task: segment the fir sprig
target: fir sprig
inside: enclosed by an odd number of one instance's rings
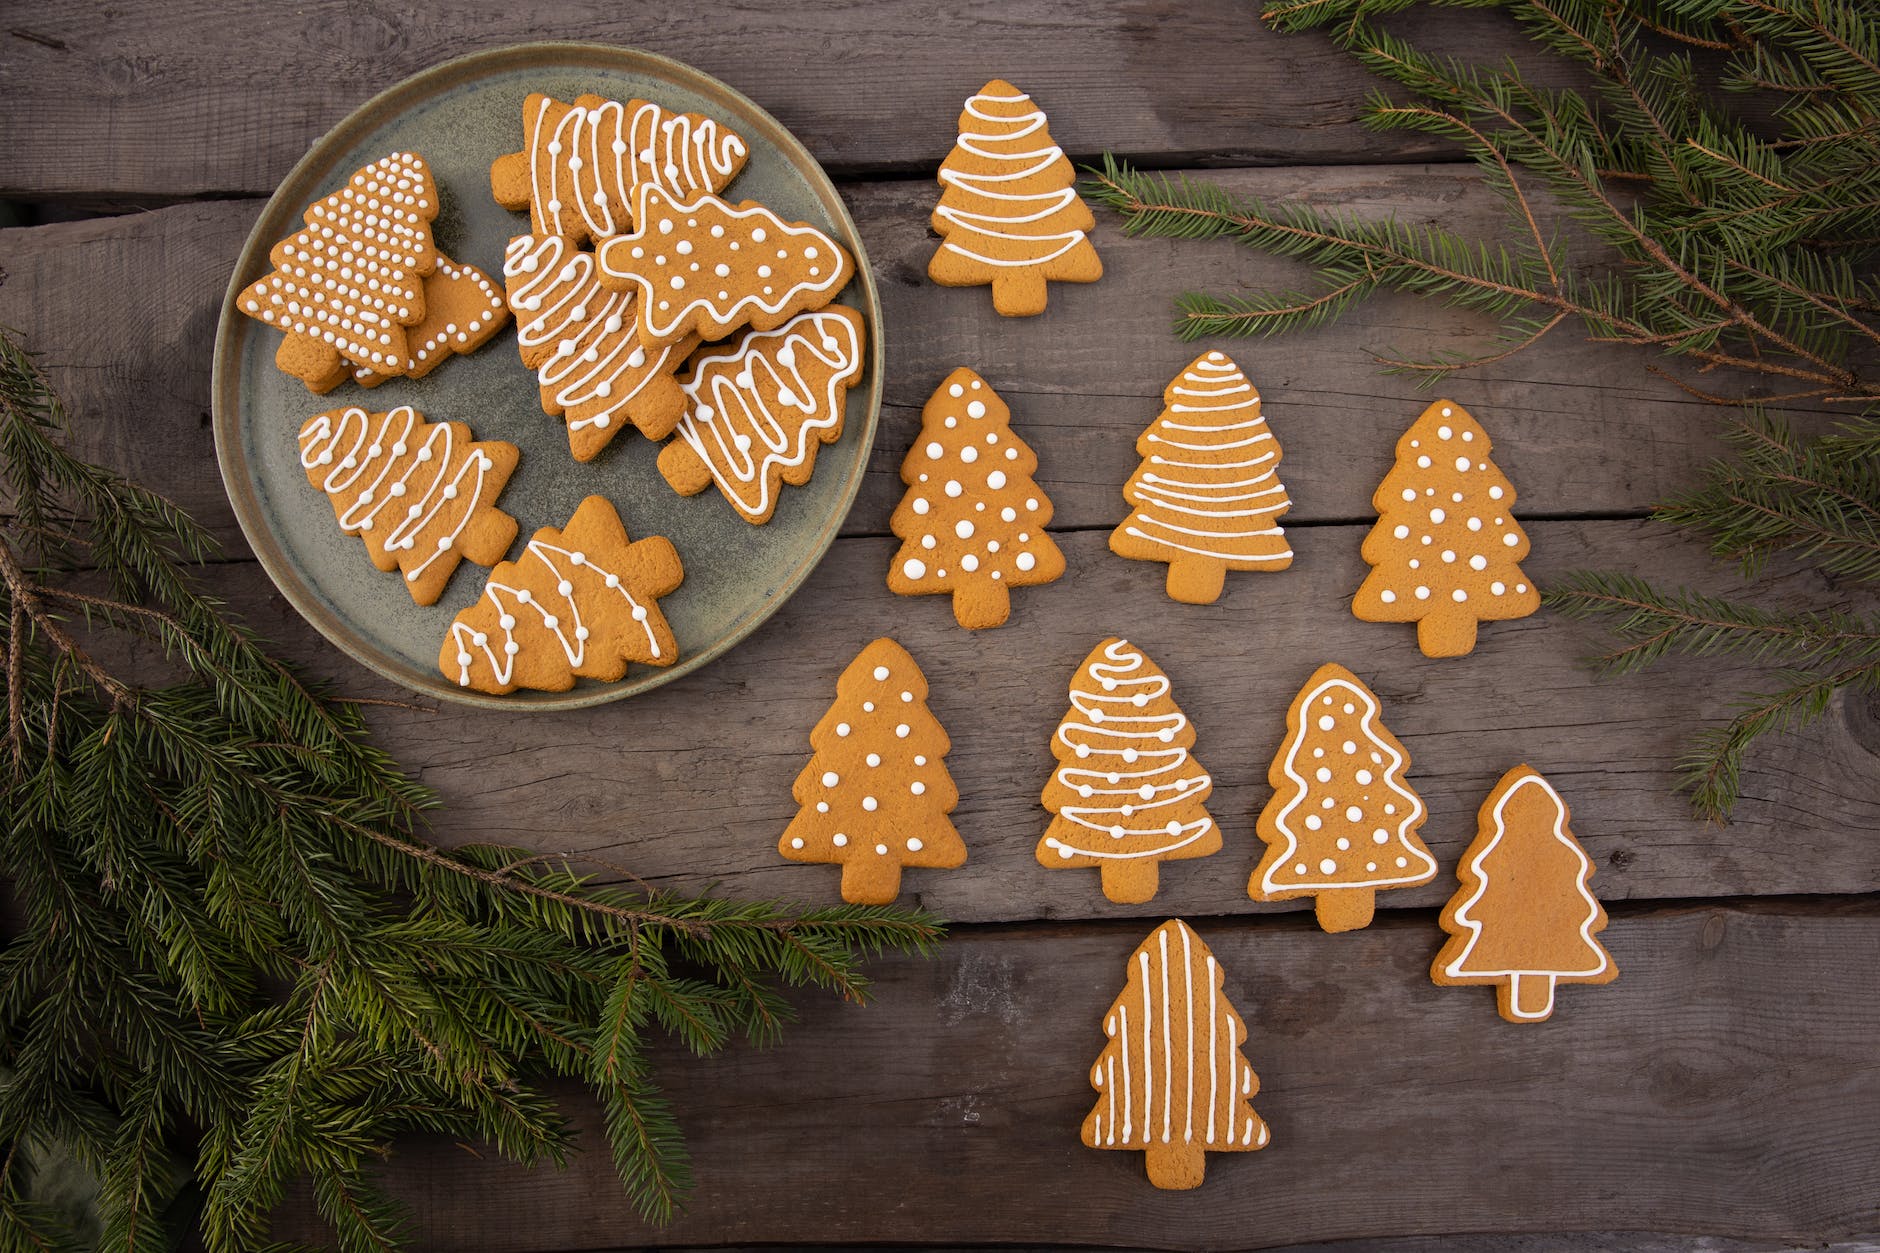
[[[580,1079],[598,1099],[627,1196],[650,1219],[668,1218],[691,1184],[682,1136],[646,1053],[656,1035],[709,1055],[739,1038],[768,1043],[792,1015],[783,989],[815,986],[858,1001],[868,994],[861,961],[882,951],[928,952],[942,934],[936,920],[915,910],[851,906],[810,910],[655,892],[621,872],[611,885],[553,853],[487,846],[443,850],[422,835],[434,798],[371,743],[361,708],[301,679],[198,587],[188,567],[211,550],[209,538],[176,505],[66,451],[61,404],[24,350],[0,332],[0,463],[11,513],[0,524],[0,621],[5,627],[4,831],[0,855],[0,1249],[72,1247],[72,1225],[34,1186],[37,1164],[67,1153],[94,1178],[105,1249],[168,1248],[192,1225],[210,1250],[268,1248],[269,1216],[300,1177],[342,1248],[398,1248],[413,1237],[407,1217],[374,1182],[373,1169],[397,1134],[422,1131],[485,1142],[520,1162],[563,1162],[570,1147],[564,1119],[539,1085],[551,1075]]]
[[[1425,384],[1517,354],[1566,325],[1593,341],[1628,345],[1693,396],[1750,408],[1728,434],[1737,455],[1713,467],[1702,486],[1656,511],[1659,520],[1705,533],[1714,551],[1752,573],[1780,552],[1858,585],[1880,578],[1880,278],[1880,19],[1849,0],[1269,0],[1264,19],[1281,30],[1321,29],[1397,93],[1374,93],[1361,116],[1377,130],[1413,130],[1447,140],[1471,160],[1506,207],[1506,232],[1495,240],[1232,194],[1208,182],[1135,170],[1110,156],[1089,172],[1085,194],[1118,213],[1130,234],[1186,239],[1223,238],[1306,263],[1312,286],[1223,297],[1189,291],[1176,299],[1176,331],[1184,337],[1268,334],[1319,327],[1381,291],[1405,292],[1489,317],[1500,329],[1477,353],[1375,354],[1386,370],[1411,373]],[[1872,620],[1842,611],[1788,612],[1658,590],[1622,575],[1577,575],[1548,599],[1567,613],[1609,616],[1624,643],[1602,663],[1625,672],[1674,652],[1733,651],[1780,668],[1771,690],[1744,697],[1728,725],[1699,739],[1682,765],[1698,811],[1720,817],[1738,794],[1742,759],[1756,739],[1815,717],[1838,692],[1880,689]],[[1540,87],[1513,60],[1485,66],[1426,54],[1384,21],[1416,4],[1506,10],[1541,50],[1577,63],[1593,83],[1588,92]],[[1804,399],[1854,410],[1838,433],[1805,439],[1757,406]],[[1752,124],[1731,106],[1729,92],[1775,93],[1776,122]],[[1693,364],[1702,382],[1664,370],[1664,359]],[[1573,231],[1552,229],[1546,207],[1565,213]]]

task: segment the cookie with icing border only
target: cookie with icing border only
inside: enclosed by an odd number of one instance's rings
[[[269,254],[274,271],[244,289],[235,304],[241,312],[287,333],[276,353],[276,366],[314,388],[333,378],[343,359],[375,373],[400,374],[411,359],[406,329],[421,322],[425,313],[423,281],[437,266],[430,225],[438,211],[438,196],[428,165],[415,153],[400,151],[356,170],[345,187],[314,203],[303,213],[304,229],[274,245]]]
[[[697,353],[680,381],[687,408],[658,460],[659,469],[674,490],[689,497],[714,482],[741,518],[754,525],[766,524],[777,506],[782,482],[799,487],[811,480],[818,448],[841,438],[847,390],[862,373],[866,330],[858,311],[839,305],[799,316],[773,331],[748,333],[734,343]]]
[[[788,222],[755,200],[734,205],[704,192],[683,200],[657,184],[642,184],[637,191],[635,232],[604,241],[597,249],[601,283],[611,289],[635,291],[639,297],[638,337],[650,349],[668,346],[692,335],[714,342],[747,325],[759,331],[774,329],[794,317],[830,304],[853,274],[853,260],[843,246],[807,222]]]
[[[1096,221],[1075,190],[1075,171],[1051,137],[1045,116],[1025,94],[1003,80],[994,80],[967,101],[958,121],[959,139],[939,169],[938,181],[944,190],[930,223],[943,240],[927,267],[930,279],[948,287],[991,285],[995,310],[1005,316],[1034,316],[1046,310],[1049,281],[1091,283],[1102,276],[1102,264],[1088,237]]]
[[[1366,927],[1373,916],[1376,891],[1428,883],[1436,874],[1437,863],[1416,832],[1427,816],[1426,806],[1404,778],[1409,766],[1408,752],[1381,721],[1381,703],[1365,684],[1344,667],[1328,662],[1313,674],[1288,708],[1287,733],[1268,770],[1274,792],[1259,816],[1256,833],[1269,846],[1250,879],[1247,892],[1255,900],[1274,901],[1313,896],[1318,924],[1328,933]]]
[[[1618,976],[1617,966],[1595,935],[1608,923],[1603,907],[1587,885],[1595,867],[1570,830],[1568,805],[1534,768],[1522,764],[1504,774],[1479,809],[1477,834],[1457,867],[1460,888],[1441,913],[1440,926],[1451,936],[1431,966],[1432,981],[1440,986],[1494,984],[1501,1017],[1515,1023],[1544,1021],[1553,1014],[1558,983],[1608,984]]]
[[[802,809],[780,837],[779,854],[792,861],[841,865],[843,900],[858,904],[889,904],[898,897],[903,867],[951,869],[964,863],[968,851],[949,817],[959,798],[944,762],[951,740],[926,704],[927,681],[912,657],[895,641],[884,636],[865,647],[838,679],[836,700],[811,732],[813,755],[795,781],[792,794]]]
[[[458,421],[429,422],[409,405],[374,414],[356,406],[328,411],[309,418],[299,433],[300,461],[311,485],[327,493],[342,531],[359,536],[377,569],[402,572],[407,591],[418,605],[435,604],[461,560],[491,567],[503,557],[518,532],[518,522],[495,504],[519,461],[517,446],[503,441],[474,439],[468,426]]]
[[[1001,626],[1010,615],[1009,588],[1052,583],[1065,572],[1064,557],[1046,529],[1052,515],[1051,501],[1034,479],[1038,464],[1035,452],[1011,429],[1009,408],[975,372],[962,366],[941,383],[923,409],[921,431],[901,464],[900,476],[908,490],[891,518],[891,531],[904,541],[886,575],[889,589],[899,595],[951,594],[955,619],[968,630]]]
[[[570,690],[578,677],[613,683],[626,675],[630,662],[669,667],[680,654],[672,631],[657,602],[683,582],[683,566],[670,540],[656,535],[631,542],[614,506],[602,496],[584,498],[564,527],[544,527],[535,532],[518,559],[497,564],[477,601],[456,615],[439,650],[440,671],[459,686],[499,695],[523,688],[553,692]]]
[[[1249,1032],[1224,990],[1224,972],[1206,944],[1182,920],[1164,922],[1130,955],[1126,986],[1104,1015],[1103,1028],[1109,1039],[1089,1074],[1098,1099],[1082,1124],[1081,1141],[1090,1148],[1144,1151],[1147,1176],[1155,1188],[1191,1190],[1204,1182],[1207,1152],[1255,1152],[1270,1144],[1270,1129],[1249,1103],[1261,1084],[1244,1054]]]
[[[1490,439],[1477,421],[1459,405],[1445,399],[1430,404],[1396,445],[1396,462],[1373,496],[1379,519],[1362,544],[1363,559],[1373,567],[1352,601],[1353,616],[1371,622],[1416,622],[1420,650],[1429,657],[1461,656],[1473,650],[1479,622],[1523,618],[1539,609],[1539,594],[1518,563],[1529,553],[1529,538],[1513,516],[1515,489],[1490,456]]]
[[[642,183],[657,183],[683,197],[699,191],[718,193],[734,179],[749,157],[748,146],[740,136],[710,117],[696,113],[675,113],[642,98],[622,103],[587,93],[570,104],[541,93],[530,93],[522,107],[524,150],[498,157],[491,168],[492,195],[504,208],[529,210],[533,235],[565,235],[576,243],[607,238],[630,229],[636,190]]]
[[[1191,754],[1196,730],[1172,698],[1170,680],[1138,647],[1114,636],[1098,645],[1081,663],[1070,685],[1071,706],[1053,734],[1051,750],[1059,763],[1040,800],[1055,816],[1034,852],[1046,868],[1091,867],[1099,869],[1104,897],[1115,903],[1142,903],[1156,896],[1160,861],[1205,857],[1221,849],[1221,832],[1204,804],[1213,789],[1210,775]]]
[[[1220,598],[1227,571],[1276,571],[1288,568],[1294,557],[1278,520],[1292,503],[1275,470],[1283,453],[1262,416],[1260,396],[1234,362],[1223,353],[1211,350],[1195,358],[1164,390],[1164,409],[1136,442],[1142,462],[1122,491],[1133,511],[1112,533],[1108,546],[1121,557],[1168,563],[1167,594],[1179,603],[1210,604]]]
[[[410,356],[401,375],[381,373],[353,365],[350,372],[355,382],[370,390],[392,377],[424,378],[452,355],[468,355],[478,349],[509,323],[509,311],[492,278],[475,266],[455,263],[439,252],[435,271],[424,279],[425,317],[406,332]],[[331,389],[314,387],[316,393]],[[342,379],[348,371],[342,366]]]
[[[682,415],[686,401],[675,376],[699,341],[691,336],[665,348],[648,350],[639,342],[633,294],[605,289],[598,282],[594,258],[563,236],[515,236],[507,246],[504,270],[508,302],[518,321],[518,349],[524,364],[537,371],[539,399],[544,412],[566,420],[571,453],[577,461],[592,461],[629,423],[652,440],[668,436]]]

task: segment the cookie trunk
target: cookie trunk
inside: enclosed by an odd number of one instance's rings
[[[852,904],[884,905],[893,903],[900,891],[901,865],[884,855],[866,853],[844,863],[841,888],[843,899]]]
[[[1375,904],[1375,890],[1368,888],[1321,889],[1315,896],[1315,914],[1320,927],[1329,934],[1364,928],[1373,920]]]
[[[675,439],[660,452],[657,461],[658,469],[673,490],[684,496],[694,495],[710,484],[712,477],[709,466],[684,439]]]
[[[952,604],[958,625],[970,630],[993,628],[1002,625],[1008,620],[1010,612],[1009,592],[1003,582],[990,580],[976,580],[954,589]]]
[[[1149,1181],[1157,1188],[1167,1190],[1189,1190],[1199,1187],[1205,1178],[1206,1159],[1204,1148],[1191,1143],[1151,1143],[1145,1151],[1145,1165]]]
[[[1502,1016],[1509,1021],[1520,1022],[1543,1021],[1553,1013],[1556,980],[1554,976],[1543,974],[1513,974],[1507,982],[1497,986],[1498,1007]]]
[[[1425,655],[1434,658],[1462,656],[1472,651],[1476,643],[1478,622],[1475,616],[1465,611],[1440,610],[1418,620],[1418,641],[1420,649]]]
[[[1105,860],[1100,869],[1102,890],[1107,899],[1117,904],[1137,904],[1149,901],[1157,893],[1159,881],[1158,863],[1149,857],[1131,860]]]
[[[991,281],[994,309],[1004,317],[1037,316],[1045,311],[1048,297],[1046,279],[1040,269],[1032,266],[1018,266],[994,276]]]
[[[1197,557],[1179,557],[1169,564],[1166,585],[1168,595],[1178,602],[1192,604],[1213,604],[1223,592],[1226,568],[1223,562]]]

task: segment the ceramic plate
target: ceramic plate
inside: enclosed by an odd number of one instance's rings
[[[246,539],[281,592],[326,637],[355,660],[424,695],[482,705],[573,708],[630,696],[690,673],[741,641],[795,591],[832,543],[859,487],[877,426],[882,360],[879,305],[866,254],[837,192],[811,155],[770,115],[728,86],[676,62],[641,51],[582,44],[535,44],[476,54],[422,72],[369,101],[313,146],[272,197],[246,244],[223,304],[214,365],[214,423],[220,469]],[[522,102],[534,90],[568,101],[585,92],[706,114],[734,130],[750,145],[750,159],[725,196],[761,201],[788,220],[807,220],[842,242],[856,258],[855,277],[837,301],[863,312],[870,341],[863,374],[849,390],[842,437],[821,449],[809,484],[785,488],[773,518],[761,527],[745,523],[714,487],[684,499],[667,485],[654,464],[660,447],[628,428],[590,463],[573,461],[563,420],[541,412],[534,373],[518,360],[513,325],[472,355],[449,358],[423,380],[393,379],[369,391],[349,383],[318,397],[273,366],[280,333],[235,311],[235,296],[268,271],[271,244],[300,228],[305,207],[342,186],[355,169],[394,151],[413,150],[427,159],[439,189],[441,208],[432,228],[440,251],[485,270],[500,284],[505,244],[528,229],[528,215],[503,209],[490,197],[489,168],[495,157],[522,149]],[[432,420],[463,420],[478,438],[508,440],[521,448],[521,463],[499,503],[521,523],[512,558],[538,526],[563,524],[583,497],[600,493],[616,504],[632,538],[661,533],[675,543],[685,565],[684,586],[660,602],[679,642],[680,661],[668,668],[633,665],[623,682],[580,681],[566,693],[525,692],[495,698],[460,688],[436,669],[437,650],[455,614],[479,597],[488,570],[465,561],[436,605],[415,606],[398,577],[374,570],[359,539],[338,530],[327,496],[310,486],[299,463],[297,433],[308,415],[349,404],[381,412],[408,403]]]

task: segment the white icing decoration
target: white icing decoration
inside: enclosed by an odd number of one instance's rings
[[[941,247],[980,263],[1003,268],[1040,265],[1067,254],[1087,238],[1084,229],[1036,232],[1010,229],[1035,224],[1054,225],[1050,220],[1079,201],[1073,185],[1032,192],[1008,190],[1011,186],[1036,177],[1064,159],[1063,150],[1054,144],[1037,147],[1022,147],[1027,138],[1047,129],[1045,114],[1035,108],[1017,116],[987,111],[985,105],[1029,104],[1029,95],[989,96],[979,92],[965,103],[966,116],[991,125],[988,129],[961,130],[956,148],[995,165],[996,173],[970,173],[947,164],[939,172],[940,182],[957,191],[967,204],[983,204],[991,213],[950,205],[944,195],[934,214],[951,225]]]
[[[625,230],[627,223],[614,217],[614,207],[632,206],[638,186],[653,182],[681,195],[718,190],[731,180],[747,150],[742,138],[700,115],[672,114],[652,103],[639,100],[630,116],[623,104],[611,100],[595,107],[563,105],[546,97],[539,102],[530,130],[532,203],[547,206],[569,205],[576,209],[587,234],[600,240]],[[548,143],[541,142],[552,110],[566,109],[554,123]],[[542,233],[561,234],[557,221],[537,222]],[[564,152],[571,154],[566,161],[554,159]]]

